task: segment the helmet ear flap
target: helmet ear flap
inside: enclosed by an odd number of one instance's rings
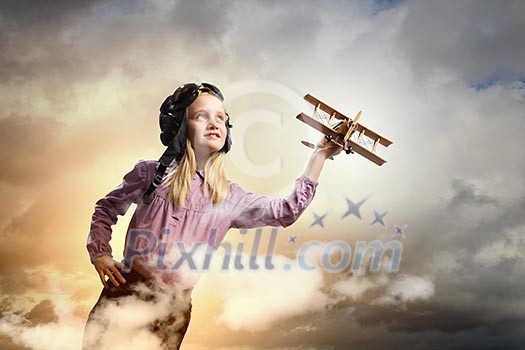
[[[180,128],[184,114],[184,110],[176,110],[176,107],[173,103],[173,95],[169,95],[162,104],[160,108],[159,121],[161,132],[160,137],[161,141],[164,146],[168,146],[172,140],[176,135]]]
[[[180,128],[181,122],[177,117],[170,114],[165,114],[161,112],[159,116],[159,121],[161,132],[160,137],[163,145],[168,146],[171,141],[176,134],[179,128]]]

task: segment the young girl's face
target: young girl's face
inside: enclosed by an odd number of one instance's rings
[[[188,137],[193,148],[198,155],[203,156],[208,156],[212,153],[221,150],[225,143],[227,133],[226,124],[227,116],[222,101],[218,98],[211,94],[205,93],[201,93],[198,97],[187,109],[188,125]]]

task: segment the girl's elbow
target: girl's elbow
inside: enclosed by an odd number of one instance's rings
[[[281,218],[280,223],[283,228],[285,228],[292,225],[293,224],[298,220],[301,214],[301,212],[296,212],[298,213],[291,213]]]

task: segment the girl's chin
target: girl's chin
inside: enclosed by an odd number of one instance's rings
[[[200,145],[195,151],[201,154],[207,154],[209,155],[217,151],[219,151],[223,148],[217,142],[216,144],[212,144]]]

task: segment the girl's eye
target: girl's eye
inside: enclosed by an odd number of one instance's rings
[[[211,118],[205,113],[200,113],[195,115],[194,115],[193,119],[200,122],[206,122]],[[219,114],[214,117],[214,120],[220,123],[226,123],[226,122],[228,118],[227,116],[220,114]]]

